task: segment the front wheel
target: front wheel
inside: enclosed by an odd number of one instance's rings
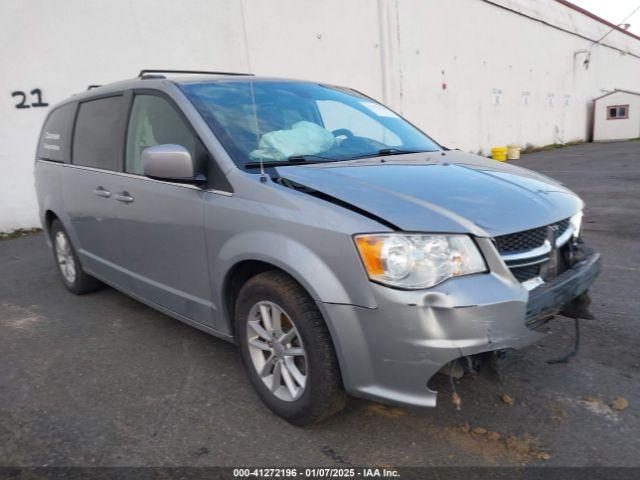
[[[271,410],[295,425],[306,425],[318,422],[344,407],[346,397],[342,389],[340,372],[332,341],[321,314],[313,300],[295,280],[281,272],[271,271],[262,273],[250,279],[240,290],[236,305],[236,329],[243,359],[252,384],[262,399]]]

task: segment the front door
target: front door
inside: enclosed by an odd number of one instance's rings
[[[119,176],[113,193],[122,246],[123,264],[128,276],[128,288],[135,294],[175,313],[204,324],[212,324],[212,306],[203,221],[204,191],[194,185],[174,183],[150,179],[144,176],[140,159],[142,150],[151,146],[163,144],[179,144],[188,149],[194,159],[206,161],[206,152],[184,118],[167,98],[158,94],[134,94],[126,137],[124,174]]]

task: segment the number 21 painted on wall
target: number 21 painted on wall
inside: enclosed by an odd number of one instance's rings
[[[49,105],[48,103],[42,101],[42,93],[41,89],[37,88],[30,92],[31,97],[37,101],[32,101],[29,105],[26,101],[28,96],[22,91],[15,91],[11,93],[11,96],[20,98],[20,101],[14,106],[18,109],[22,109],[34,107],[34,108],[41,107],[45,107]]]

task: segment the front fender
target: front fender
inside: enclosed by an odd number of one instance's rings
[[[331,303],[357,304],[362,302],[353,298],[342,283],[340,279],[321,257],[306,246],[292,238],[273,232],[256,231],[239,234],[229,239],[219,252],[219,260],[225,264],[225,276],[235,264],[247,260],[255,260],[269,263],[285,271],[299,282],[308,292],[314,300]]]
[[[228,276],[234,266],[244,261],[259,261],[273,265],[290,275],[301,284],[314,300],[321,302],[364,306],[368,308],[376,308],[376,303],[367,281],[363,277],[360,287],[347,288],[343,279],[335,270],[335,266],[331,266],[315,251],[295,239],[275,232],[263,231],[253,231],[240,233],[229,238],[218,251],[212,269],[212,281],[213,291],[217,293],[216,304],[220,307],[224,305],[224,290]],[[218,308],[220,314],[223,308]],[[232,319],[226,319],[228,324]]]

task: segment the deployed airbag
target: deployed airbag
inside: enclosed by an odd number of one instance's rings
[[[327,130],[316,124],[308,121],[299,121],[292,125],[292,128],[287,130],[277,130],[262,135],[258,145],[259,149],[253,150],[250,154],[250,158],[254,160],[274,161],[285,160],[292,156],[303,155],[314,155],[328,150],[333,147],[335,139],[333,135]]]

